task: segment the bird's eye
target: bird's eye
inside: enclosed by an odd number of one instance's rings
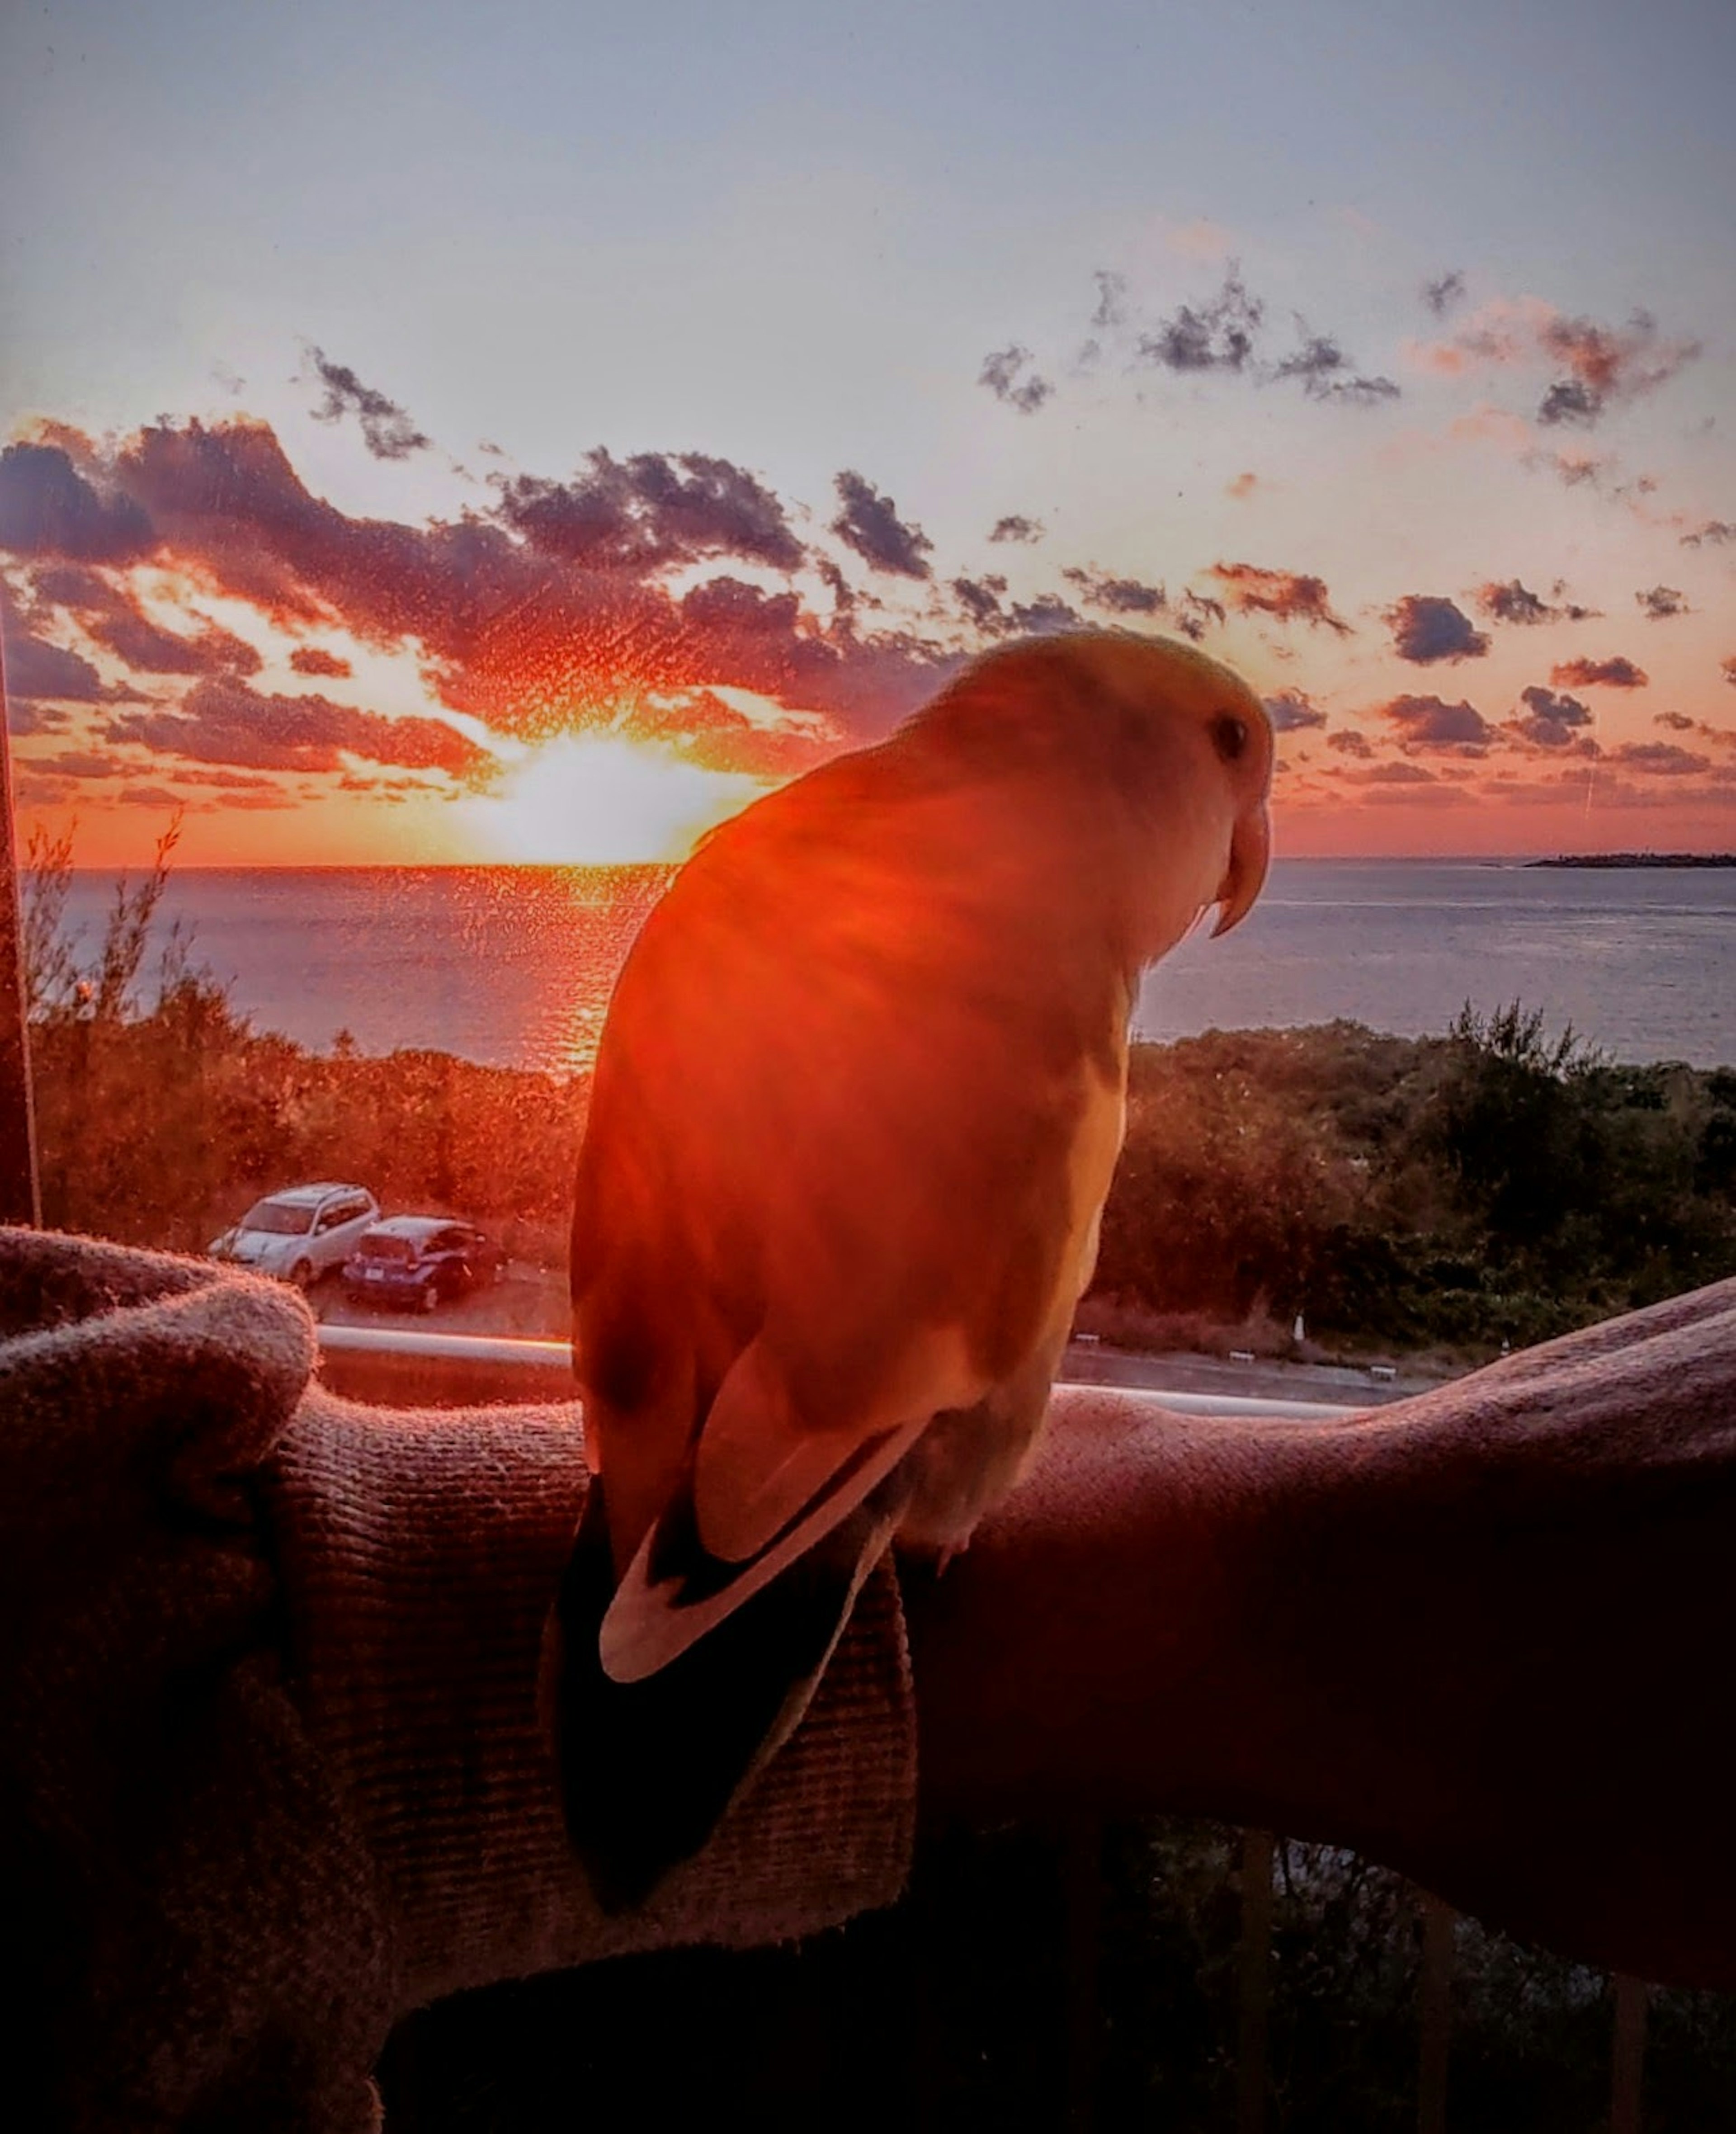
[[[1212,736],[1218,753],[1227,763],[1239,760],[1247,749],[1249,735],[1247,723],[1238,716],[1226,712],[1218,715],[1212,723]]]

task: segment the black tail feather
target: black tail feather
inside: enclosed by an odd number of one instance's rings
[[[673,1866],[701,1850],[739,1792],[798,1723],[845,1621],[862,1575],[885,1544],[891,1523],[885,1506],[869,1502],[658,1673],[637,1683],[617,1683],[605,1673],[598,1656],[598,1632],[615,1589],[614,1569],[600,1479],[593,1481],[555,1605],[560,1642],[557,1714],[565,1813],[569,1835],[603,1909],[615,1914],[641,1904]]]

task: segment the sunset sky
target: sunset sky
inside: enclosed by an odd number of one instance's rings
[[[14,785],[22,820],[76,828],[81,864],[136,863],[179,809],[187,864],[666,857],[772,782],[887,730],[968,654],[1019,632],[1104,622],[1189,636],[1250,675],[1281,727],[1277,838],[1285,854],[1736,847],[1736,9],[1714,0],[1159,5],[641,0],[634,7],[51,3],[12,12],[0,40],[0,564]]]

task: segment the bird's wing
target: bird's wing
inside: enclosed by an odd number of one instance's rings
[[[938,1329],[919,1333],[884,1383],[872,1407],[846,1427],[813,1427],[797,1412],[769,1336],[763,1335],[744,1351],[719,1389],[698,1440],[689,1492],[648,1531],[618,1587],[602,1625],[599,1647],[605,1672],[616,1682],[639,1681],[659,1671],[856,1512],[892,1474],[938,1413],[971,1406],[987,1388],[970,1363],[959,1329]]]

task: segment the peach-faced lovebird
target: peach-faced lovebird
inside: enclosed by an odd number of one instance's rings
[[[1123,1133],[1128,1023],[1140,975],[1215,902],[1220,933],[1247,913],[1267,870],[1272,733],[1259,700],[1238,677],[1188,645],[1098,630],[1020,643],[976,660],[881,744],[827,761],[708,835],[650,915],[618,979],[600,1045],[577,1179],[571,1255],[574,1346],[592,1485],[558,1600],[550,1654],[569,1828],[600,1900],[614,1909],[639,1900],[671,1863],[692,1852],[799,1719],[867,1572],[891,1540],[944,1557],[1015,1481],[1031,1455],[1077,1302],[1092,1272],[1102,1208]]]

